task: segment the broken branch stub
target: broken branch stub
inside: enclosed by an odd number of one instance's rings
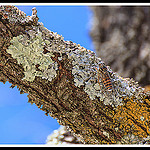
[[[58,120],[59,124],[65,126],[75,135],[81,138],[83,143],[93,144],[97,144],[140,143],[148,143],[149,140],[150,128],[149,122],[150,112],[149,108],[150,100],[149,94],[144,92],[144,89],[139,86],[133,79],[125,79],[121,77],[116,73],[111,70],[109,66],[105,66],[104,62],[99,58],[95,56],[95,53],[77,44],[70,41],[65,41],[62,36],[47,29],[39,21],[34,7],[32,15],[26,17],[25,13],[14,6],[0,6],[0,77],[0,81],[4,82],[9,81],[12,85],[12,87],[17,86],[21,93],[28,93],[29,103],[34,103],[42,110],[54,118]],[[110,74],[107,76],[98,78],[99,74],[99,68],[105,74]],[[109,77],[109,81],[114,90],[108,89],[107,77]],[[105,69],[98,67],[102,64],[104,65]]]

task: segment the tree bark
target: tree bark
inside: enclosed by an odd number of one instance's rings
[[[4,83],[8,80],[12,85],[12,87],[17,86],[21,93],[28,93],[29,103],[34,103],[42,110],[54,118],[58,120],[59,124],[65,126],[76,136],[80,137],[82,142],[88,144],[112,144],[125,143],[129,144],[134,143],[148,143],[150,131],[149,129],[150,109],[149,111],[150,98],[149,93],[144,91],[134,80],[128,78],[124,79],[110,69],[110,67],[105,65],[101,59],[95,56],[94,52],[86,49],[70,41],[64,41],[62,36],[47,29],[40,22],[39,24],[35,8],[33,8],[32,16],[26,16],[24,12],[13,6],[0,6],[0,81]],[[108,79],[111,86],[108,88]],[[102,78],[97,78],[102,74]],[[112,90],[107,90],[112,86]],[[103,68],[99,68],[102,64]],[[100,75],[100,70],[102,71]]]
[[[126,77],[134,78],[142,86],[150,85],[150,43],[150,34],[149,36],[150,30],[150,8],[141,6],[142,7],[130,6],[105,6],[107,7],[99,6],[94,7],[90,7],[93,12],[92,24],[92,28],[90,32],[96,50],[97,56],[102,58],[106,63],[108,65],[113,69],[111,70],[118,72],[121,76]]]

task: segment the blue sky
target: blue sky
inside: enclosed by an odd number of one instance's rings
[[[7,82],[4,84],[0,82],[0,144],[44,144],[48,135],[54,131],[52,130],[58,129],[60,125],[58,124],[56,120],[49,116],[46,116],[44,112],[39,109],[35,104],[32,105],[26,101],[28,101],[27,94],[20,94],[16,87],[12,89],[10,88],[11,84]],[[33,7],[36,7],[38,12],[37,14],[39,18],[39,22],[42,22],[46,28],[63,36],[65,40],[70,40],[88,49],[93,50],[92,42],[89,35],[90,25],[90,18],[92,14],[90,10],[87,6],[17,6],[20,10],[24,11],[27,15],[31,15]]]

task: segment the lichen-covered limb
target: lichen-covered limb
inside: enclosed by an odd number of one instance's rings
[[[63,40],[63,37],[45,28],[42,23],[38,22],[38,19],[35,8],[33,11],[32,16],[27,16],[22,12],[13,6],[1,6],[0,9],[0,80],[4,83],[8,81],[12,83],[12,87],[17,86],[20,90],[21,93],[28,93],[29,103],[34,103],[42,110],[54,118],[56,118],[60,124],[66,126],[72,133],[81,138],[84,143],[97,144],[110,144],[125,143],[129,144],[134,143],[148,143],[150,131],[150,109],[149,111],[150,98],[149,94],[144,92],[144,90],[132,79],[126,79],[122,78],[116,73],[114,73],[107,65],[104,75],[105,78],[106,71],[109,76],[114,90],[109,92],[105,86],[109,86],[102,78],[98,79],[98,73],[95,68],[98,68],[103,63],[101,59],[96,57],[95,53],[80,46],[70,41]]]

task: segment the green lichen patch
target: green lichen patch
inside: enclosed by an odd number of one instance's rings
[[[24,71],[25,76],[23,79],[30,81],[33,81],[35,78],[35,76],[40,76],[40,77],[48,79],[50,82],[55,76],[56,78],[57,63],[52,60],[51,57],[54,57],[53,53],[51,52],[45,54],[43,53],[44,49],[43,49],[45,45],[46,45],[50,42],[46,40],[43,40],[41,31],[40,33],[39,31],[37,34],[35,33],[30,36],[33,37],[29,39],[25,34],[17,36],[18,37],[12,37],[14,38],[10,41],[11,45],[8,47],[7,52],[11,54],[13,58],[17,60],[18,62],[18,64],[22,64]],[[37,70],[37,66],[38,64],[38,68]]]

